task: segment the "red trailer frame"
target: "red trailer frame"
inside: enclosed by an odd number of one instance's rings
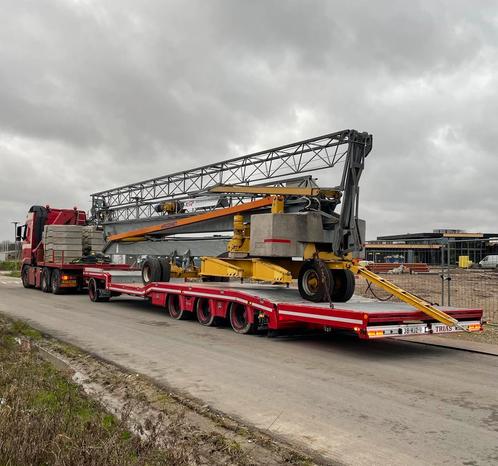
[[[300,298],[298,290],[266,285],[229,283],[155,282],[144,285],[140,283],[126,283],[112,280],[119,279],[119,273],[94,267],[87,267],[84,271],[83,275],[88,284],[90,299],[94,301],[108,301],[111,297],[123,294],[150,299],[152,305],[167,308],[173,318],[182,319],[194,314],[202,325],[214,325],[218,319],[228,319],[236,333],[249,333],[262,326],[273,331],[296,329],[314,329],[326,331],[340,330],[356,334],[363,339],[453,332],[462,330],[444,325],[432,319],[425,314],[403,303],[374,301],[363,298],[342,303],[334,303],[332,309],[328,303],[311,303]],[[445,312],[458,320],[462,327],[470,331],[480,331],[482,327],[482,309],[462,309],[442,307]]]

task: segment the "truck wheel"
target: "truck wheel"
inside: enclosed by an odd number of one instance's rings
[[[165,282],[169,282],[171,277],[171,264],[169,259],[165,258],[159,258],[159,260],[161,271],[161,277],[160,281]]]
[[[33,288],[33,287],[29,282],[29,276],[30,266],[28,265],[24,265],[22,268],[21,274],[21,278],[22,282],[24,288]]]
[[[49,293],[51,290],[51,271],[49,268],[45,267],[42,270],[40,281],[40,287],[42,292]]]
[[[167,299],[167,306],[169,313],[171,317],[177,320],[186,320],[188,317],[187,312],[181,309],[180,295],[174,294],[170,294]]]
[[[229,317],[232,328],[236,333],[243,334],[249,334],[254,333],[256,329],[256,325],[254,322],[250,322],[250,312],[252,312],[248,306],[238,303],[233,303],[230,308]]]
[[[154,257],[148,257],[144,262],[142,266],[142,280],[145,285],[153,282],[157,282],[161,281],[161,277],[162,273],[161,269],[161,265],[158,259]]]
[[[210,302],[208,299],[203,298],[199,298],[196,303],[196,315],[198,320],[201,325],[207,326],[211,326],[216,325],[218,320],[213,313],[211,309]]]
[[[53,294],[61,294],[63,293],[63,289],[61,287],[61,279],[60,270],[58,269],[54,269],[52,273],[51,282],[51,290]]]
[[[98,281],[93,278],[91,278],[88,283],[88,293],[89,297],[92,302],[108,302],[110,298],[108,297],[102,297],[100,294],[100,289],[97,282]]]
[[[322,271],[321,268],[317,262],[312,260],[307,260],[302,264],[298,277],[298,286],[299,292],[302,298],[313,302],[323,302],[326,296],[325,284],[323,278],[323,272],[328,274],[327,278],[331,282],[333,281],[331,275],[328,271],[328,269]]]
[[[354,293],[355,289],[355,278],[353,273],[349,270],[341,269],[337,270],[330,270],[333,278],[333,286],[331,292],[331,297],[334,302],[346,302],[350,300]]]

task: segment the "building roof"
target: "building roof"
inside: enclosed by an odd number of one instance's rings
[[[405,249],[403,250],[410,249],[440,249],[443,245],[435,244],[410,244],[388,243],[390,244],[382,243],[365,243],[365,249]]]

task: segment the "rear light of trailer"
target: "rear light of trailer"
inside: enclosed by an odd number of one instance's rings
[[[479,323],[475,323],[477,324],[472,324],[468,325],[467,330],[471,332],[480,331],[482,330],[482,325]]]
[[[368,336],[371,337],[376,337],[385,335],[383,330],[368,330]]]

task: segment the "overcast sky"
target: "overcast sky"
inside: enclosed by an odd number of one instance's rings
[[[0,0],[1,15],[0,40],[0,240],[12,237],[12,220],[22,220],[32,204],[88,208],[92,192],[347,128],[371,132],[374,136],[374,149],[368,158],[361,184],[361,216],[367,219],[367,237],[448,227],[498,233],[498,1],[337,1],[201,0],[197,1],[107,0]]]

